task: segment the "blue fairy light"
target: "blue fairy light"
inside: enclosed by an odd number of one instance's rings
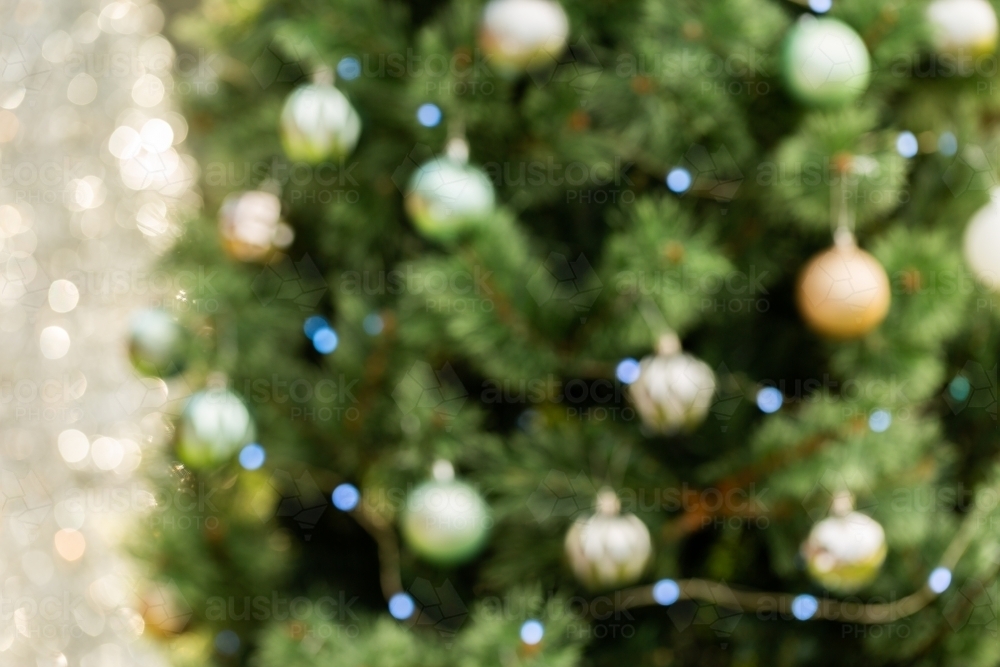
[[[929,576],[927,582],[928,588],[933,592],[937,594],[942,594],[950,586],[952,579],[952,573],[947,567],[939,566],[932,571]]]
[[[798,620],[803,621],[808,620],[816,614],[819,606],[818,600],[814,596],[806,594],[801,594],[794,598],[791,605],[791,610],[794,617]]]
[[[339,77],[347,81],[353,80],[359,77],[361,73],[361,65],[358,59],[352,56],[348,56],[341,59],[338,64],[336,69]]]
[[[886,410],[882,409],[878,409],[873,411],[869,418],[869,426],[872,431],[877,433],[881,433],[887,430],[891,424],[892,420],[891,414]]]
[[[407,593],[400,592],[393,595],[388,602],[389,613],[398,620],[406,620],[412,616],[416,607],[413,598]]]
[[[384,321],[382,317],[376,313],[369,313],[364,319],[362,323],[362,327],[367,334],[371,336],[376,336],[382,332],[384,328]]]
[[[335,488],[332,493],[332,503],[337,509],[345,512],[352,511],[358,505],[360,498],[360,493],[356,486],[349,483],[342,483]]]
[[[239,455],[239,463],[244,468],[251,471],[259,469],[265,461],[266,455],[264,448],[259,443],[251,443],[242,448]]]
[[[666,178],[667,187],[673,192],[678,194],[686,192],[691,187],[693,180],[691,174],[688,170],[682,167],[674,167],[668,174]]]
[[[946,131],[939,136],[938,143],[938,150],[945,156],[953,156],[957,153],[958,147],[958,142],[956,137],[951,131]]]
[[[317,331],[314,335],[312,339],[314,347],[317,351],[323,354],[329,354],[336,350],[339,343],[339,339],[335,331],[328,326]]]
[[[443,114],[440,108],[436,105],[432,103],[424,103],[417,110],[417,119],[420,124],[427,128],[435,127],[442,121]]]
[[[313,315],[306,319],[303,328],[304,333],[311,341],[319,330],[330,327],[326,320],[323,316]]]
[[[760,389],[756,398],[756,402],[759,409],[763,412],[769,414],[776,412],[783,406],[783,395],[781,391],[775,387],[768,386]]]
[[[653,586],[652,593],[654,601],[663,606],[667,606],[676,602],[680,596],[680,588],[676,581],[672,579],[661,579]]]
[[[949,393],[954,400],[961,401],[966,400],[971,392],[971,385],[968,379],[963,376],[956,376],[950,383],[948,389]]]
[[[544,627],[540,621],[533,619],[529,619],[520,627],[520,637],[523,642],[528,645],[536,645],[541,641],[544,635]]]
[[[915,135],[909,131],[904,131],[899,134],[896,141],[896,148],[898,153],[905,158],[912,158],[918,153],[919,147],[918,141]]]
[[[640,364],[635,358],[626,358],[618,363],[615,374],[617,379],[624,384],[632,384],[639,378],[640,372]]]

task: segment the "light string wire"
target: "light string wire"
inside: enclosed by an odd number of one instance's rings
[[[853,178],[849,190],[847,181],[854,168],[854,156],[846,160],[844,166],[837,168],[838,176],[830,183],[831,227],[831,231],[834,241],[838,246],[855,244],[856,212],[851,204],[857,200],[858,178]]]
[[[866,603],[846,601],[826,597],[814,598],[816,605],[814,613],[807,617],[795,616],[800,620],[817,620],[840,621],[858,624],[887,624],[915,614],[929,605],[951,586],[945,586],[939,591],[932,589],[929,579],[922,588],[898,600],[884,603]],[[763,591],[732,587],[722,582],[696,578],[675,580],[679,590],[676,600],[698,600],[741,611],[764,611],[795,615],[793,605],[800,594]],[[349,512],[372,537],[378,545],[381,589],[386,600],[403,591],[398,540],[392,526],[363,500]],[[976,503],[974,508],[966,517],[944,552],[934,572],[941,568],[947,570],[949,578],[976,535],[975,525],[983,519],[985,503]],[[663,606],[654,595],[655,584],[621,589],[610,594],[620,601],[620,610],[649,606]]]

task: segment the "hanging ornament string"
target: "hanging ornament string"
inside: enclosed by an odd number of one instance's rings
[[[851,203],[857,200],[858,178],[851,178],[850,187],[847,182],[854,170],[855,156],[847,156],[834,156],[834,163],[839,176],[831,184],[830,188],[831,216],[831,232],[836,245],[842,247],[855,245],[856,212]]]
[[[645,321],[653,336],[654,340],[658,342],[664,335],[677,335],[673,328],[669,326],[663,313],[659,305],[648,296],[644,296],[637,304],[641,315]]]
[[[448,133],[448,139],[445,148],[445,155],[451,160],[460,165],[465,165],[469,162],[470,148],[465,133],[465,126],[464,121],[460,118],[454,118],[449,122]]]
[[[316,67],[311,76],[312,83],[321,86],[334,86],[336,79],[334,69],[324,64]]]

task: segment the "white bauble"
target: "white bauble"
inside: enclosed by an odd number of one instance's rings
[[[826,18],[818,19],[808,16],[795,23],[787,36],[782,53],[781,68],[786,84],[793,95],[807,104],[826,106],[842,105],[860,96],[868,86],[871,74],[870,58],[866,46],[858,34],[849,26],[835,19]]]
[[[1000,290],[1000,203],[994,200],[986,204],[973,215],[966,229],[964,237],[964,253],[969,266],[978,279],[991,289]]]
[[[939,52],[957,55],[983,55],[993,52],[996,46],[998,34],[998,21],[996,13],[990,3],[985,0],[936,0],[927,7],[926,16],[931,28],[934,45]]]
[[[401,529],[407,545],[415,552],[428,561],[444,566],[460,564],[474,557],[485,545],[492,523],[488,506],[477,491],[468,484],[455,480],[433,480],[420,485],[409,495],[401,521]]]
[[[652,556],[652,544],[649,530],[639,518],[632,514],[621,515],[619,502],[613,490],[602,488],[597,497],[597,510],[594,515],[576,520],[567,532],[564,545],[567,558],[573,572],[579,581],[592,590],[608,589],[633,583],[641,577]]]
[[[183,463],[193,468],[211,468],[226,462],[234,453],[255,438],[255,426],[246,406],[240,397],[225,388],[201,390],[191,397],[182,414],[178,432],[177,454]]]
[[[711,405],[716,386],[715,374],[708,365],[694,356],[680,352],[680,346],[675,337],[665,337],[656,356],[646,356],[640,363],[639,377],[629,387],[630,396],[645,426],[652,431],[661,434],[669,434],[696,428],[705,418]]]
[[[808,570],[813,579],[829,590],[841,593],[850,593],[858,590],[875,579],[885,559],[887,550],[884,530],[878,522],[864,514],[852,511],[842,516],[832,516],[822,520],[814,526],[801,549]]]
[[[228,195],[219,210],[218,220],[220,237],[224,248],[230,256],[241,261],[257,261],[267,258],[283,225],[280,218],[281,206],[279,198],[270,192],[255,190]]]
[[[569,23],[565,12],[559,3],[554,0],[491,0],[485,8],[480,26],[479,43],[484,54],[489,57],[487,65],[494,64],[501,73],[511,73],[544,66],[555,62],[565,47],[569,31]]]
[[[413,174],[408,187],[405,202],[405,207],[414,224],[421,233],[432,239],[446,241],[454,238],[464,231],[474,226],[492,213],[495,207],[495,195],[493,186],[486,174],[480,169],[449,157],[438,157],[424,164]]]
[[[316,83],[303,86],[292,92],[281,111],[280,125],[282,142],[287,157],[292,160],[317,163],[327,159],[340,159],[351,153],[357,144],[361,130],[361,119],[344,94],[332,85]]]

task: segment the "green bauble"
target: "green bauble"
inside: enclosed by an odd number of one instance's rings
[[[871,74],[870,58],[866,46],[858,34],[849,26],[835,19],[826,18],[817,19],[810,17],[805,17],[793,26],[786,38],[782,54],[781,66],[784,79],[789,90],[796,98],[805,103],[820,106],[836,106],[845,104],[859,97],[867,88]]]
[[[428,561],[443,566],[460,564],[474,557],[484,546],[492,523],[489,508],[476,490],[469,485],[459,481],[430,481],[417,486],[408,497],[401,521],[402,532],[408,547]]]
[[[133,365],[140,373],[151,376],[168,377],[182,371],[185,362],[186,342],[185,330],[165,311],[155,308],[145,308],[134,312],[130,319],[128,341],[130,358]]]
[[[479,223],[493,212],[495,204],[494,188],[486,174],[480,169],[447,157],[440,157],[427,162],[416,171],[410,181],[405,202],[407,212],[420,232],[429,238],[441,241],[449,241]]]
[[[235,452],[255,439],[255,427],[246,405],[237,395],[226,389],[207,389],[193,395],[183,411],[178,436],[177,453],[181,461],[190,467],[203,469],[217,466],[227,461]]]
[[[843,594],[855,592],[875,579],[886,557],[887,549],[884,530],[880,524],[866,515],[856,512],[851,512],[845,515],[828,517],[815,525],[801,548],[810,576],[828,590]]]
[[[316,163],[329,159],[340,159],[351,153],[357,144],[361,129],[361,122],[357,113],[344,94],[332,85],[324,84],[309,84],[296,89],[288,98],[282,111],[280,122],[282,143],[287,157],[292,160]]]

